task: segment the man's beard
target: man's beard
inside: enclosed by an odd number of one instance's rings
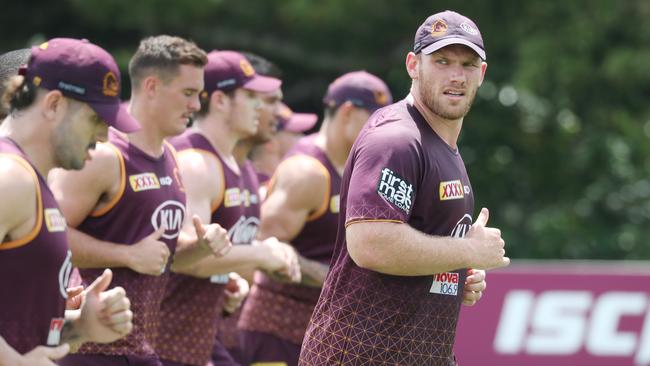
[[[435,114],[447,120],[457,120],[467,115],[472,105],[476,95],[477,89],[472,90],[474,91],[467,90],[465,95],[467,102],[461,110],[456,107],[449,107],[444,105],[440,99],[436,99],[434,92],[431,88],[427,88],[428,80],[424,78],[422,71],[420,69],[419,74],[419,79],[420,81],[419,86],[422,102]],[[470,92],[473,94],[466,94]]]

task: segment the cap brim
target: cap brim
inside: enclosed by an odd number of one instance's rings
[[[259,75],[255,75],[255,76],[242,85],[242,88],[253,91],[258,92],[269,92],[274,91],[280,88],[282,81],[276,78]]]
[[[484,50],[479,46],[463,38],[458,38],[452,37],[450,38],[446,38],[439,41],[433,43],[423,48],[421,51],[424,54],[430,54],[444,47],[455,44],[459,44],[464,45],[472,49],[478,54],[481,59],[486,60],[486,54]]]
[[[109,125],[124,133],[128,133],[137,131],[141,128],[138,122],[128,113],[126,104],[124,103],[107,104],[95,103],[88,103],[98,115],[103,120]]]
[[[309,130],[314,127],[319,117],[315,114],[307,113],[294,113],[288,121],[282,126],[281,130],[298,133],[301,133]]]

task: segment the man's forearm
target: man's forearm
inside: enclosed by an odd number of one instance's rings
[[[4,339],[5,338],[0,337],[0,366],[15,366],[17,361],[21,356],[18,352],[13,349]]]
[[[299,263],[302,277],[301,278],[301,284],[307,286],[321,288],[325,280],[327,274],[329,270],[329,266],[316,261],[312,260],[306,258],[301,255],[298,255]]]
[[[85,268],[128,267],[128,246],[99,240],[74,228],[68,228],[68,234],[71,250],[73,255],[72,257],[73,265],[80,268]]]
[[[201,278],[207,278],[213,275],[224,274],[231,272],[236,272],[255,269],[259,268],[264,259],[264,255],[261,248],[251,245],[233,245],[231,250],[224,257],[217,257],[213,255],[206,256],[194,263],[190,263],[187,261],[176,262],[176,255],[171,268],[174,272]]]
[[[406,224],[386,222],[362,222],[349,225],[346,230],[346,236],[349,254],[358,266],[378,272],[391,275],[408,276],[420,276],[446,272],[464,268],[471,267],[471,249],[468,239],[432,236],[420,232]]]
[[[83,338],[79,329],[78,319],[79,317],[79,310],[67,310],[66,313],[66,318],[63,327],[61,331],[61,335],[59,344],[69,343],[71,352],[76,352],[78,349],[84,342]]]

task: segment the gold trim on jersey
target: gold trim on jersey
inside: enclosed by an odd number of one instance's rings
[[[25,237],[2,243],[0,243],[0,250],[14,249],[25,245],[32,241],[37,236],[41,229],[43,220],[43,207],[42,198],[39,179],[37,174],[33,167],[23,158],[14,154],[6,153],[1,153],[0,156],[11,158],[28,170],[34,179],[36,189],[37,213],[36,221],[34,226],[30,232]]]
[[[345,223],[346,228],[350,225],[363,222],[387,222],[398,223],[403,224],[404,222],[399,220],[383,219],[369,219],[357,218],[353,218]]]
[[[121,151],[115,146],[110,142],[103,143],[103,145],[112,149],[117,155],[119,161],[120,171],[120,186],[117,194],[103,207],[99,209],[92,211],[89,216],[92,217],[99,217],[104,215],[117,205],[124,193],[126,186],[126,174],[125,163],[123,155]]]

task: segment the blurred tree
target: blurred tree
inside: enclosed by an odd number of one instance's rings
[[[415,30],[427,15],[445,9],[456,10],[477,21],[486,43],[489,64],[486,80],[467,119],[461,141],[461,151],[467,163],[477,199],[477,208],[484,206],[491,208],[490,224],[501,228],[512,258],[650,259],[650,249],[645,240],[650,234],[650,109],[645,101],[650,91],[650,28],[643,26],[650,13],[650,3],[640,0],[621,2],[594,0],[527,2],[510,0],[490,1],[438,1],[338,0],[320,1],[298,0],[187,0],[183,1],[161,0],[68,0],[56,2],[34,1],[6,3],[0,17],[6,31],[0,42],[0,51],[18,48],[56,36],[86,37],[112,51],[123,70],[142,36],[164,33],[189,37],[206,49],[233,49],[251,51],[269,58],[283,69],[285,99],[295,110],[321,112],[321,99],[328,84],[341,73],[363,68],[384,78],[398,99],[407,94],[410,82],[404,69],[404,57],[412,45]]]

